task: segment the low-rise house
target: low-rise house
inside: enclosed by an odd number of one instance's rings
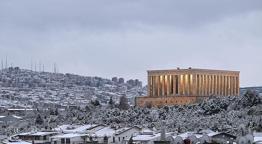
[[[32,143],[24,141],[19,140],[15,141],[10,141],[6,140],[8,141],[4,141],[0,144],[32,144]]]
[[[223,143],[227,143],[232,144],[236,142],[236,136],[227,133],[221,132],[207,131],[209,132],[200,133],[188,132],[177,135],[169,136],[167,139],[172,142],[174,143],[175,142],[188,141],[192,143],[202,143],[206,142],[211,143],[212,141],[214,142]]]
[[[47,131],[49,132],[31,132],[18,134],[13,137],[18,137],[20,139],[24,141],[31,142],[35,144],[46,144],[50,143],[49,139],[51,139],[49,138],[55,135],[57,135],[57,132],[51,132]]]
[[[62,134],[54,136],[50,138],[51,144],[85,144],[86,138],[87,138],[87,134],[72,133],[68,133],[66,134]]]
[[[86,133],[92,133],[97,131],[105,127],[102,125],[90,124],[86,124],[88,125],[62,125],[54,129],[56,131],[62,133],[83,133],[81,134]]]
[[[133,127],[126,127],[118,129],[113,137],[114,137],[115,141],[115,143],[120,144],[122,144],[124,141],[128,140],[133,136],[138,134],[141,130],[142,129],[136,126]]]
[[[21,120],[22,120],[22,118],[18,116],[14,115],[11,115],[9,114],[5,116],[0,116],[0,120],[2,127],[3,128],[4,128],[8,125],[13,124],[11,123],[15,123]]]
[[[161,138],[161,133],[156,133],[154,134],[149,134],[151,135],[147,134],[140,134],[133,137],[132,139],[135,144],[154,144],[154,141],[159,141]],[[126,144],[129,142],[127,140]]]
[[[135,132],[131,139],[133,140],[131,141],[135,144],[154,144],[154,141],[160,141],[161,139],[161,133],[156,133],[153,131],[149,129],[144,129],[139,133],[137,135]],[[130,139],[128,139],[123,142],[124,144],[128,144],[128,143]]]
[[[237,137],[231,134],[230,134],[223,132],[215,132],[207,134],[210,138],[211,136],[211,140],[214,141],[218,141],[218,142],[222,140],[222,141],[227,143],[232,144],[236,142],[236,139]]]
[[[257,144],[262,144],[262,133],[260,132],[261,133],[256,132],[253,134],[254,138],[254,143]]]
[[[114,135],[116,132],[116,130],[110,127],[105,127],[97,131],[92,133],[93,134],[89,134],[87,141],[88,143],[92,142],[93,143],[115,143],[116,141],[116,139]]]

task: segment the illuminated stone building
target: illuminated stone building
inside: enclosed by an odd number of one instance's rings
[[[193,68],[185,69],[178,69],[180,68],[172,70],[154,70],[148,71],[148,96],[142,97],[136,97],[136,105],[141,107],[150,106],[178,105],[182,105],[196,102],[203,99],[203,98],[207,98],[213,96],[239,96],[239,71],[212,70],[204,69],[191,69]]]

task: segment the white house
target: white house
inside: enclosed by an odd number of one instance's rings
[[[253,135],[254,137],[254,142],[257,144],[262,144],[262,133],[255,132]]]
[[[57,132],[51,132],[47,131],[49,132],[31,132],[18,134],[13,137],[17,137],[22,140],[29,142],[34,142],[36,144],[44,144],[49,142],[49,138],[55,135],[57,135]]]
[[[71,133],[67,133],[69,134],[62,134],[54,136],[50,138],[51,144],[84,144],[86,140],[87,134]]]
[[[136,126],[132,127],[126,127],[118,129],[113,137],[113,138],[115,141],[115,143],[120,144],[124,143],[124,141],[128,141],[132,136],[139,134],[139,133],[141,130],[142,129]]]
[[[103,128],[105,126],[101,125],[92,124],[88,124],[86,125],[62,125],[54,129],[55,131],[63,133],[83,133],[81,134],[86,133],[92,133]]]
[[[159,141],[161,138],[161,133],[156,133],[153,131],[149,129],[143,129],[142,131],[137,134],[138,133],[134,133],[132,139],[133,143],[138,144],[154,144],[154,141]],[[127,144],[129,140],[130,139],[126,140],[125,139],[124,143]]]
[[[18,140],[20,141],[4,141],[0,144],[32,144],[32,143],[24,141]]]
[[[94,141],[100,143],[104,143],[105,141],[109,143],[115,143],[116,140],[115,139],[114,135],[116,132],[116,130],[110,127],[105,127],[97,131],[92,133],[93,134],[90,134],[87,140],[89,142]]]

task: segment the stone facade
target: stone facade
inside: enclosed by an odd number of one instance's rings
[[[239,96],[239,71],[212,70],[202,69],[191,69],[193,68],[185,69],[178,69],[173,70],[154,70],[148,71],[148,96],[142,97],[136,97],[136,105],[141,107],[148,106],[180,105],[198,102],[196,101],[212,96]]]

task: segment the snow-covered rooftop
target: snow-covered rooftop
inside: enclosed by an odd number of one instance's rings
[[[48,135],[55,134],[58,132],[29,132],[25,133],[22,133],[17,135],[24,136],[28,135],[33,136],[43,136]]]
[[[156,139],[160,137],[162,135],[159,133],[151,135],[145,135],[141,134],[134,137],[133,138],[134,141],[148,141]]]
[[[73,133],[70,133],[66,134],[58,135],[51,137],[54,138],[71,138],[76,137],[87,136],[87,134],[83,134]]]
[[[109,136],[107,137],[109,137],[114,135],[116,131],[116,130],[113,129],[109,127],[105,127],[93,133],[95,135],[99,137]]]
[[[22,141],[17,141],[15,142],[5,142],[5,144],[33,144],[28,142]]]
[[[89,124],[87,125],[62,125],[54,129],[56,131],[63,131],[65,133],[84,133],[88,130],[98,126],[99,125],[93,125]]]
[[[262,133],[254,133],[254,142],[262,142]]]

